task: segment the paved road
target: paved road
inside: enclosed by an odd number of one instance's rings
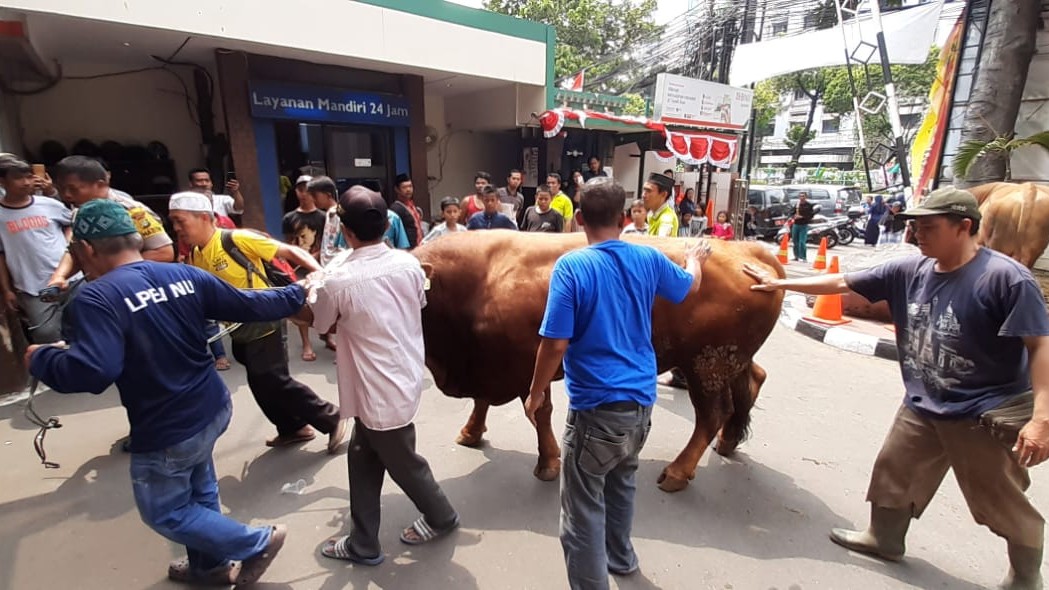
[[[866,522],[865,491],[869,469],[901,394],[894,364],[833,349],[778,327],[758,357],[771,374],[754,413],[753,436],[730,461],[708,453],[689,489],[669,496],[654,485],[661,468],[678,453],[691,431],[692,410],[685,393],[661,388],[652,434],[641,456],[635,535],[642,573],[618,583],[623,589],[823,589],[940,588],[971,590],[994,585],[1006,568],[1003,542],[971,521],[952,477],[909,537],[908,559],[894,566],[845,552],[826,540],[829,527]],[[479,450],[458,447],[451,442],[468,413],[469,404],[428,389],[418,421],[419,445],[463,517],[463,530],[432,546],[409,548],[396,542],[397,531],[417,516],[409,501],[389,482],[385,491],[382,539],[389,559],[379,568],[357,568],[320,557],[319,543],[344,529],[347,506],[345,457],[328,458],[319,439],[299,450],[267,450],[261,441],[273,433],[244,386],[243,373],[236,367],[226,375],[234,394],[236,413],[230,430],[217,445],[216,460],[224,504],[235,517],[258,523],[280,521],[290,525],[289,542],[259,587],[269,589],[544,589],[565,588],[564,568],[557,533],[558,513],[557,484],[534,480],[535,439],[517,403],[491,411],[487,444]],[[0,407],[0,460],[4,468],[0,497],[0,589],[74,588],[85,590],[176,588],[165,580],[166,562],[180,554],[177,548],[145,528],[135,512],[127,472],[127,457],[110,447],[127,429],[115,393],[100,396],[44,394],[39,403],[43,415],[60,414],[66,427],[48,435],[48,450],[61,469],[42,470],[32,451],[32,430],[17,406]],[[317,363],[293,365],[308,383],[334,398],[334,367],[328,352]],[[1049,467],[1034,470],[1032,497],[1044,509],[1049,502]],[[281,485],[302,478],[309,483],[304,495],[280,495]],[[563,390],[555,388],[556,421],[564,420]]]

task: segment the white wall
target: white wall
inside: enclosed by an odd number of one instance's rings
[[[0,152],[22,153],[23,150],[18,132],[16,109],[17,99],[12,96],[6,96],[0,91]]]
[[[78,139],[86,138],[98,144],[111,139],[126,145],[136,143],[144,146],[154,140],[164,142],[175,162],[177,178],[182,183],[188,170],[204,163],[199,128],[190,118],[182,88],[171,74],[157,70],[121,76],[87,80],[64,80],[42,94],[19,98],[19,121],[27,149],[37,152],[42,141],[49,139],[57,140],[69,150]],[[72,75],[116,71],[112,65],[78,66],[68,74]],[[195,93],[188,67],[179,69],[195,103]],[[224,124],[220,106],[217,101],[214,106],[216,131],[224,131]]]
[[[154,1],[98,0],[6,0],[3,5],[13,9],[55,14],[181,32],[195,36],[233,40],[355,58],[376,64],[403,65],[542,86],[546,84],[546,43],[511,36],[362,3],[343,0],[315,0],[309,3],[309,11],[290,21],[289,12],[251,0],[186,0],[176,3]]]
[[[438,139],[427,153],[427,165],[430,182],[431,210],[435,212],[439,211],[439,201],[446,196],[461,197],[474,192],[473,181],[475,172],[482,170],[492,174],[494,184],[501,187],[509,170],[521,166],[520,135],[519,130],[497,131],[488,131],[462,126],[450,125],[445,106],[458,113],[464,109],[459,97],[426,96],[425,103],[427,124],[438,131]]]

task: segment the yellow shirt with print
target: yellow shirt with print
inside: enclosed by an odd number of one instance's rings
[[[566,223],[571,222],[574,214],[574,207],[570,198],[562,192],[560,192],[551,199],[551,209],[555,210],[564,217]]]
[[[679,227],[678,219],[668,200],[665,204],[656,211],[648,214],[648,234],[654,236],[669,237],[673,237],[677,236]]]
[[[234,260],[224,249],[221,242],[222,230],[216,230],[204,248],[197,247],[192,250],[189,257],[189,263],[210,273],[237,288],[244,289],[249,288],[248,271]],[[234,244],[258,270],[263,271],[263,261],[271,261],[277,254],[280,245],[273,240],[259,234],[245,230],[231,230]],[[235,342],[250,342],[268,336],[280,328],[280,322],[262,322],[243,325],[230,335]],[[266,284],[256,275],[251,277],[251,288],[266,288]]]
[[[108,198],[124,207],[128,212],[136,228],[143,240],[143,250],[146,251],[158,249],[172,244],[172,240],[165,231],[161,219],[152,209],[140,202],[111,191]]]

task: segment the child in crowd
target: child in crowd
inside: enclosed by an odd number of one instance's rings
[[[447,196],[441,200],[440,204],[443,222],[445,223],[436,225],[425,237],[422,242],[424,244],[443,236],[451,232],[466,231],[466,227],[458,223],[460,212],[459,201],[455,197]]]
[[[715,238],[725,240],[730,240],[734,239],[734,230],[728,219],[728,215],[726,211],[722,211],[717,214],[716,222],[712,229],[712,236]]]
[[[559,213],[551,208],[552,198],[551,189],[547,186],[539,186],[536,191],[536,205],[528,208],[525,212],[521,230],[528,232],[562,233],[564,224],[564,217]]]
[[[637,199],[632,202],[630,209],[630,216],[631,222],[622,230],[621,235],[638,234],[643,235],[647,235],[648,231],[647,222],[647,212],[643,200]]]
[[[681,214],[681,218],[677,236],[680,237],[698,237],[703,234],[704,224],[701,219],[697,220],[692,212],[687,210]]]
[[[482,191],[483,197],[484,210],[480,212],[473,214],[470,218],[467,225],[467,230],[506,229],[517,230],[518,228],[515,222],[509,217],[499,211],[500,207],[500,200],[497,192],[495,188],[490,186],[485,186]]]

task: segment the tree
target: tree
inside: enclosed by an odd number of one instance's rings
[[[1012,137],[1030,65],[1034,55],[1040,4],[1040,0],[995,0],[991,5],[978,72],[971,93],[964,119],[961,142],[992,142],[999,136]],[[960,186],[967,187],[1005,179],[1007,172],[1006,160],[1010,152],[1001,150],[988,153],[972,165],[967,178],[958,175],[954,181]]]
[[[905,104],[912,104],[916,101],[925,106],[927,102],[929,90],[935,80],[940,51],[938,47],[931,47],[925,63],[919,64],[900,64],[890,66],[899,101]],[[849,84],[847,71],[843,68],[835,68],[824,96],[824,112],[834,114],[844,114],[853,112],[852,92]],[[871,153],[877,144],[894,145],[895,137],[885,109],[875,114],[864,114],[863,121],[867,152]],[[862,69],[853,67],[853,74],[856,79],[857,91],[862,99],[867,89],[874,89],[880,92],[884,92],[879,66],[875,65],[871,72],[873,79],[866,79]],[[918,127],[914,125],[904,129],[904,140],[907,145]]]
[[[559,78],[568,76],[585,69],[587,83],[592,86],[586,90],[617,94],[625,89],[615,74],[631,59],[631,49],[640,42],[656,38],[663,29],[654,23],[652,15],[656,7],[656,0],[486,0],[484,6],[487,10],[544,23],[556,27],[557,43],[555,49],[555,75]]]
[[[1016,138],[1009,135],[999,136],[989,142],[977,140],[969,140],[962,143],[952,162],[952,166],[956,182],[960,180],[964,181],[973,167],[979,160],[991,156],[1000,155],[1005,167],[1002,180],[1009,183],[1012,179],[1010,162],[1010,156],[1013,151],[1022,147],[1037,146],[1049,150],[1049,130],[1024,138]]]
[[[622,114],[627,115],[644,116],[648,116],[648,103],[642,95],[635,93],[625,93],[620,96],[629,100],[628,104],[622,109]]]
[[[765,80],[755,84],[753,99],[753,115],[755,118],[755,124],[756,134],[760,135],[773,121],[781,106],[781,94],[771,80]]]
[[[771,80],[772,87],[779,93],[801,93],[809,99],[809,105],[804,125],[792,124],[787,133],[786,143],[791,150],[791,158],[784,171],[784,180],[788,182],[792,181],[807,143],[816,137],[812,127],[816,110],[827,88],[828,81],[833,73],[834,68],[817,68],[777,77]]]

